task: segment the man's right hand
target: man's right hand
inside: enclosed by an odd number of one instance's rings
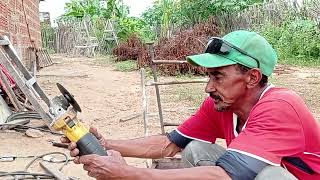
[[[75,157],[74,162],[77,164],[79,164],[79,149],[77,148],[77,144],[74,142],[70,142],[70,140],[66,137],[62,137],[61,140],[62,143],[69,143],[68,148],[70,151],[70,155],[73,157]],[[98,140],[103,147],[105,148],[106,146],[106,139],[98,132],[96,128],[92,127],[90,127],[89,132],[93,134]]]

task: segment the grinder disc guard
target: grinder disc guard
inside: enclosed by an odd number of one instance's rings
[[[80,107],[74,98],[74,96],[67,91],[61,84],[57,83],[57,86],[60,91],[65,98],[68,102],[71,106],[72,105],[75,111],[81,112],[81,108]]]

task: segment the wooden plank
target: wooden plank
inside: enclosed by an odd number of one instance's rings
[[[37,53],[38,60],[37,58],[39,66],[41,68],[45,67],[45,62],[41,52],[38,48],[35,52]]]
[[[182,158],[177,158],[173,157],[175,158],[169,158],[157,159],[153,160],[152,164],[153,164],[151,168],[158,169],[177,169],[186,168],[186,166],[182,160],[180,159]]]
[[[50,56],[48,51],[46,50],[44,50],[44,54],[46,57],[49,64],[47,65],[49,66],[53,64],[53,62]]]
[[[189,63],[187,61],[175,60],[153,60],[152,62],[155,64],[184,64]]]
[[[168,85],[179,84],[183,84],[198,83],[206,83],[209,81],[206,79],[202,80],[198,80],[182,81],[178,81],[162,82],[152,82],[147,84],[147,86],[162,85]]]

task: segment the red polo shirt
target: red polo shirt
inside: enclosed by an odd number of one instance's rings
[[[271,165],[279,166],[280,165],[286,168],[299,179],[320,179],[320,124],[315,120],[303,101],[297,94],[289,90],[281,88],[270,88],[265,92],[257,103],[252,109],[245,125],[239,135],[235,130],[237,123],[237,116],[231,112],[219,112],[215,111],[213,101],[209,96],[204,102],[196,114],[194,115],[177,128],[177,132],[184,136],[189,138],[211,143],[215,142],[216,138],[221,138],[225,139],[229,150],[236,151],[265,162]],[[315,173],[311,175],[283,160],[284,157],[298,157],[308,165]]]

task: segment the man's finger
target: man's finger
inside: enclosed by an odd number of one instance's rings
[[[71,142],[68,146],[68,148],[70,151],[76,148],[77,146],[77,144],[73,142]]]
[[[93,177],[97,177],[99,175],[97,174],[92,171],[88,171],[88,174],[87,172],[88,176]]]
[[[110,156],[114,156],[117,157],[122,156],[120,152],[113,150],[107,150],[107,154]]]
[[[90,127],[89,132],[91,132],[98,140],[102,138],[102,135],[99,133],[98,132],[96,128],[94,127]]]
[[[79,160],[79,156],[76,156],[73,160],[74,163],[76,164],[80,164]]]
[[[84,170],[89,171],[91,170],[89,165],[85,164],[84,163],[83,168]]]
[[[76,149],[71,150],[70,152],[70,156],[73,157],[79,156],[79,149],[76,148]]]
[[[97,155],[95,154],[92,154],[88,155],[84,155],[79,158],[79,162],[82,164],[90,164],[91,163],[96,159]]]
[[[69,139],[65,137],[61,137],[60,140],[62,143],[70,143],[70,140]]]

